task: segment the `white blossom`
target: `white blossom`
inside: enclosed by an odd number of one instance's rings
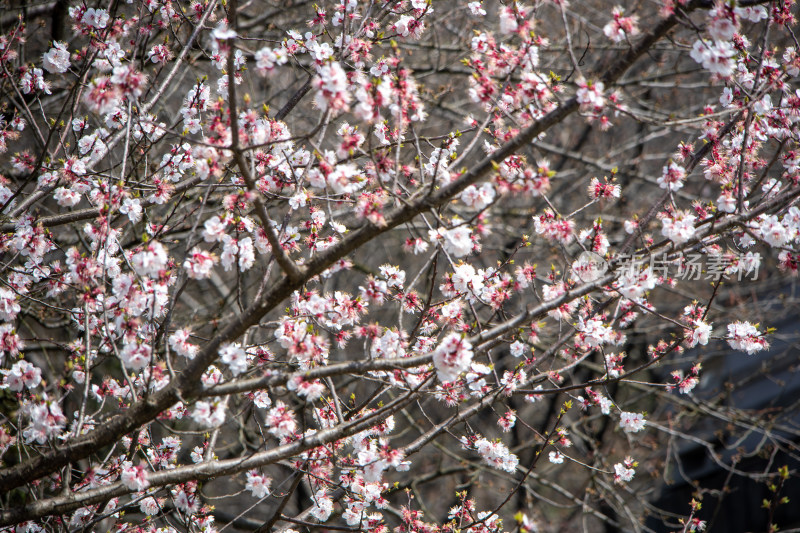
[[[218,351],[221,360],[226,364],[235,377],[248,369],[247,356],[245,352],[238,343],[229,343],[221,346]]]
[[[52,47],[48,52],[43,55],[43,68],[49,72],[54,73],[64,73],[69,69],[70,63],[70,55],[67,49],[66,43],[62,42],[54,42]]]
[[[472,345],[458,334],[452,333],[443,339],[434,352],[433,360],[439,379],[443,382],[448,382],[457,379],[460,374],[468,369],[473,356]]]
[[[630,412],[622,412],[620,415],[620,427],[627,433],[636,433],[644,429],[646,422],[642,414]]]

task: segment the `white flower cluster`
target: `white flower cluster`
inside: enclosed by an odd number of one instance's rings
[[[636,433],[644,429],[646,422],[643,415],[639,413],[627,412],[620,412],[620,427],[627,433]]]
[[[315,85],[318,91],[314,101],[322,111],[329,109],[333,111],[346,110],[351,98],[348,90],[348,83],[346,73],[338,62],[332,61],[317,68],[317,76],[315,79]]]
[[[719,3],[709,12],[709,21],[707,27],[711,40],[699,39],[694,43],[690,55],[696,62],[712,73],[724,77],[731,76],[735,69],[735,62],[736,50],[731,42],[738,29],[738,17],[743,16],[748,18],[760,16],[758,11],[743,11],[735,10],[727,4]]]
[[[453,381],[458,378],[461,373],[469,369],[473,356],[472,345],[460,335],[456,333],[452,333],[444,338],[434,352],[433,359],[434,365],[436,369],[438,378],[443,382],[448,382]]]
[[[69,69],[70,63],[70,55],[67,49],[66,43],[62,42],[54,42],[52,47],[48,52],[43,55],[43,62],[42,64],[45,70],[52,73],[64,73]]]
[[[733,349],[743,351],[751,355],[759,351],[769,348],[769,344],[758,330],[757,326],[745,321],[746,322],[735,322],[727,326],[728,330],[728,343]]]
[[[695,229],[694,225],[696,216],[686,211],[676,211],[672,218],[668,217],[662,218],[662,234],[677,246],[681,245],[691,239],[695,233]]]
[[[515,471],[519,463],[518,457],[514,454],[500,441],[491,441],[483,437],[478,438],[471,446],[466,438],[462,436],[461,440],[463,448],[476,450],[487,464],[501,470],[512,473]]]

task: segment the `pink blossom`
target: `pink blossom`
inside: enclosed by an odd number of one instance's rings
[[[177,508],[185,514],[190,515],[196,513],[199,508],[199,498],[194,494],[184,489],[173,489],[174,500]]]
[[[141,95],[145,88],[148,76],[136,70],[132,65],[121,65],[114,68],[110,82],[116,85],[123,94],[137,97]]]
[[[135,466],[128,462],[122,469],[120,480],[128,489],[137,492],[144,491],[149,485],[146,467],[143,463]]]
[[[698,344],[703,345],[707,345],[712,329],[710,325],[700,320],[694,321],[693,328],[687,330],[686,338],[687,346],[692,348]]]
[[[634,16],[623,17],[623,10],[620,6],[616,6],[612,11],[613,20],[606,24],[603,29],[604,33],[611,41],[616,43],[639,34],[638,21],[638,17]]]
[[[778,247],[783,246],[790,238],[789,233],[784,225],[778,219],[776,215],[767,215],[762,217],[758,227],[758,235],[771,246]]]
[[[48,399],[47,394],[43,394],[41,403],[27,404],[23,406],[23,412],[27,415],[30,420],[30,425],[26,427],[23,433],[23,438],[26,443],[30,443],[34,441],[40,444],[46,443],[48,439],[59,434],[67,421],[58,403]]]
[[[125,345],[119,353],[120,359],[125,365],[127,367],[133,370],[140,370],[146,367],[150,364],[152,357],[152,350],[149,344],[145,343],[140,344],[135,342],[130,342]]]
[[[190,252],[182,267],[187,271],[188,276],[193,279],[205,279],[209,277],[215,262],[216,257],[212,254],[195,247]]]
[[[607,326],[603,325],[602,321],[598,319],[584,319],[579,316],[577,330],[582,333],[582,338],[587,345],[593,349],[614,341],[613,329]]]
[[[294,415],[290,408],[280,401],[277,401],[274,407],[267,413],[266,420],[269,432],[283,441],[294,435],[297,429],[297,423]]]
[[[42,70],[38,68],[28,68],[21,77],[19,83],[21,89],[24,94],[30,94],[40,91],[46,94],[51,94],[50,85],[44,79]]]
[[[700,365],[698,364],[692,367],[692,371],[688,376],[684,376],[683,371],[679,370],[674,371],[670,374],[676,384],[668,386],[668,390],[672,390],[676,386],[681,394],[687,394],[693,390],[699,383],[699,378],[696,373],[699,372]]]
[[[473,185],[471,185],[464,190],[461,195],[461,200],[469,207],[476,210],[481,210],[485,208],[494,201],[496,194],[493,186],[489,183],[485,183],[479,188]]]
[[[270,73],[274,70],[275,66],[285,64],[288,60],[288,56],[283,48],[273,49],[265,47],[256,51],[255,56],[256,66],[259,72],[263,75]]]
[[[287,382],[287,389],[294,392],[299,396],[304,398],[308,401],[315,401],[322,397],[324,393],[328,390],[324,384],[319,380],[309,380],[300,375],[296,375]]]
[[[159,513],[160,507],[158,503],[155,498],[151,497],[147,497],[139,502],[139,507],[141,512],[148,516],[153,516]]]
[[[392,28],[400,37],[411,37],[418,40],[421,36],[425,28],[424,23],[422,20],[409,15],[402,15],[393,26]]]
[[[386,278],[387,287],[395,287],[401,291],[405,282],[406,273],[395,266],[386,264],[380,267],[380,270],[382,277]]]
[[[460,374],[468,369],[473,356],[472,345],[460,335],[455,333],[451,333],[441,341],[434,352],[433,361],[440,381],[445,382],[449,382],[457,379]]]
[[[18,354],[20,350],[24,347],[24,343],[14,329],[12,324],[4,323],[0,325],[0,364],[2,364],[6,355],[10,355],[13,356]]]
[[[763,6],[759,5],[751,5],[753,6],[741,7],[735,7],[734,12],[736,16],[752,22],[758,22],[768,17],[767,9]]]
[[[122,96],[118,86],[112,83],[108,77],[104,76],[99,76],[92,79],[90,84],[84,94],[84,102],[91,111],[100,115],[104,115],[115,110],[120,105]]]
[[[515,32],[519,27],[514,7],[512,6],[501,6],[499,15],[500,25],[500,32],[506,34]]]
[[[526,349],[526,345],[519,341],[516,341],[510,345],[510,352],[512,356],[516,357],[520,357],[524,354]]]
[[[205,229],[203,234],[205,242],[209,243],[221,241],[225,234],[227,223],[227,219],[223,218],[222,219],[218,216],[215,216],[205,221],[204,226]]]
[[[516,414],[513,410],[508,410],[502,417],[498,419],[498,424],[504,432],[508,432],[514,427],[516,420]]]
[[[707,522],[698,518],[691,518],[688,522],[688,530],[690,533],[701,532],[706,531]]]
[[[147,244],[131,257],[131,263],[138,274],[145,276],[158,276],[160,271],[165,269],[169,258],[168,257],[166,248],[160,243],[155,240]]]
[[[734,9],[730,6],[719,1],[712,10],[708,14],[709,21],[707,26],[707,30],[710,36],[716,41],[730,42],[738,29],[738,21]]]
[[[484,16],[487,14],[480,1],[473,1],[468,3],[468,7],[472,15],[477,16]]]
[[[172,58],[172,54],[169,48],[166,45],[158,44],[152,47],[148,52],[147,56],[150,61],[155,64],[165,63]]]
[[[23,388],[31,389],[37,387],[41,382],[41,370],[29,362],[24,360],[16,362],[9,370],[0,370],[4,377],[3,382],[0,388],[7,388],[13,391],[18,392],[23,390]]]
[[[549,240],[567,245],[575,239],[575,221],[558,218],[550,211],[546,210],[544,214],[534,218],[535,230],[537,234],[541,235]]]
[[[603,94],[605,88],[603,83],[598,81],[592,82],[588,82],[585,80],[579,80],[579,88],[576,94],[577,100],[583,112],[597,114],[601,113],[605,103],[605,98]]]
[[[62,187],[58,187],[54,192],[53,197],[60,206],[65,207],[73,207],[81,201],[81,195],[73,190]]]
[[[334,61],[320,66],[315,81],[315,85],[318,91],[315,101],[322,110],[330,109],[335,112],[338,111],[344,111],[348,109],[351,97],[348,91],[348,87],[346,75],[339,63]]]
[[[733,190],[724,190],[717,200],[717,207],[719,211],[727,213],[734,213],[737,208],[738,202]],[[746,207],[749,202],[745,201],[744,206]]]
[[[601,183],[599,179],[595,177],[593,177],[588,188],[588,193],[590,198],[595,200],[608,199],[616,199],[620,198],[621,188],[618,184],[609,183],[607,179],[605,182]]]

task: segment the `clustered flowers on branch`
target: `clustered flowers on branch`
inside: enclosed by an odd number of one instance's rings
[[[254,3],[152,0],[104,8],[76,2],[48,42],[21,19],[5,25],[0,40],[0,154],[0,391],[13,406],[0,411],[0,526],[35,533],[60,527],[216,532],[215,520],[237,521],[214,502],[216,478],[237,486],[234,505],[266,501],[282,531],[336,525],[379,533],[500,533],[516,515],[510,493],[551,489],[608,521],[605,504],[629,511],[618,495],[653,472],[639,434],[676,436],[658,422],[671,412],[632,400],[629,390],[645,390],[680,407],[703,387],[703,350],[716,342],[755,358],[771,344],[758,316],[726,315],[717,303],[723,282],[716,278],[710,290],[678,281],[693,254],[725,263],[724,279],[765,268],[796,274],[800,240],[800,90],[795,87],[800,58],[791,40],[792,2],[763,5],[666,1],[658,17],[640,5],[609,9],[582,57],[569,19],[582,8],[567,1],[438,3],[428,1],[295,3],[263,18]],[[672,113],[672,96],[652,97],[661,77],[681,79],[654,55],[662,42],[696,84],[709,85]],[[453,494],[450,508],[414,501],[417,481],[432,471]],[[596,159],[580,151],[592,137],[627,146]],[[586,473],[594,486],[548,481],[566,468]],[[489,476],[509,493],[502,503],[472,480]],[[519,515],[520,530],[536,531],[532,518]],[[630,131],[656,125],[652,138]],[[702,530],[693,507],[687,525]],[[637,163],[619,168],[635,149]],[[285,505],[297,490],[297,510]]]

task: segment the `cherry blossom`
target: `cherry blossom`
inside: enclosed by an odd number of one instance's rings
[[[103,9],[88,8],[83,14],[81,21],[84,24],[93,28],[100,29],[105,28],[109,21],[109,15],[107,11]]]
[[[734,62],[733,60],[735,53],[733,46],[727,41],[719,41],[711,42],[700,39],[694,42],[692,49],[691,56],[697,63],[701,63],[703,67],[712,73],[725,77],[730,76],[734,70]]]
[[[500,442],[492,442],[482,437],[474,443],[475,448],[485,462],[501,470],[508,472],[514,472],[518,464],[518,458],[513,454]]]
[[[66,43],[60,42],[54,42],[52,47],[48,52],[44,54],[42,64],[45,70],[54,74],[63,73],[69,69],[70,63],[70,55],[67,49]]]
[[[138,274],[145,276],[157,276],[166,266],[168,259],[167,249],[161,243],[154,241],[145,246],[131,257],[131,263]]]
[[[564,462],[564,455],[558,451],[550,451],[548,455],[548,458],[551,463],[556,464],[563,464]]]
[[[468,4],[468,8],[473,15],[480,16],[485,16],[486,12],[483,8],[481,2],[477,1],[473,1]]]
[[[14,364],[10,370],[0,370],[0,373],[4,374],[3,382],[0,388],[7,388],[13,391],[19,392],[24,388],[31,389],[37,387],[41,382],[41,370],[29,362],[22,360]]]
[[[740,404],[737,371],[750,375],[748,383],[779,379],[776,365],[729,367],[732,350],[770,358],[787,333],[772,339],[774,320],[793,310],[792,277],[800,273],[800,135],[800,56],[792,31],[797,16],[791,2],[760,5],[676,0],[589,7],[564,0],[541,2],[283,2],[277,15],[258,3],[147,0],[100,7],[73,1],[53,11],[32,9],[9,18],[0,33],[3,93],[0,152],[5,158],[0,177],[0,388],[15,408],[0,414],[0,482],[3,492],[33,495],[15,508],[0,505],[0,526],[35,533],[61,528],[213,533],[231,522],[226,505],[243,521],[262,517],[252,503],[273,498],[287,526],[347,527],[373,533],[501,533],[503,527],[533,533],[544,515],[555,529],[637,529],[642,504],[660,516],[655,494],[641,494],[642,474],[674,451],[679,462],[687,442],[725,468],[708,437],[720,426],[747,449],[742,462],[775,448],[778,466],[793,448],[774,434],[747,440],[758,424],[735,413],[764,407]],[[514,513],[524,491],[547,495],[555,491],[587,512],[576,514],[547,499],[528,516]],[[755,476],[745,463],[727,472],[738,479],[781,480],[777,466]],[[681,522],[691,531],[706,527],[692,502]],[[770,406],[776,428],[786,424],[786,409]],[[434,500],[441,488],[457,487],[447,503]]]
[[[485,183],[479,189],[473,185],[466,188],[461,195],[461,199],[465,204],[474,209],[479,210],[483,209],[493,201],[495,197],[495,191],[491,184]]]
[[[193,420],[202,426],[209,427],[217,427],[225,421],[225,405],[221,402],[217,401],[215,402],[197,401],[191,416]]]
[[[315,101],[320,108],[325,110],[330,108],[333,111],[338,111],[347,110],[351,97],[349,92],[345,73],[338,62],[332,62],[324,65],[318,68],[318,75],[315,83],[318,91],[317,96]]]
[[[271,478],[262,475],[256,470],[251,470],[246,473],[247,481],[245,489],[250,491],[255,498],[264,498],[269,494],[270,490]]]
[[[333,511],[333,501],[326,493],[324,489],[320,489],[314,496],[315,504],[310,513],[314,518],[320,522],[326,521],[330,516]]]
[[[733,349],[747,352],[749,355],[765,349],[769,348],[769,344],[758,330],[757,325],[754,325],[749,322],[735,322],[727,326],[728,330],[728,343]]]
[[[712,331],[712,326],[709,324],[701,320],[692,320],[692,327],[688,332],[686,342],[689,347],[695,347],[697,344],[704,345],[708,344],[709,338]]]
[[[291,410],[282,402],[278,401],[275,405],[268,413],[266,418],[270,433],[283,440],[293,436],[297,428],[297,423]]]
[[[636,433],[644,429],[646,422],[642,414],[630,412],[620,412],[620,427],[627,433]]]
[[[444,249],[456,258],[468,255],[473,250],[473,244],[471,238],[471,230],[465,226],[459,226],[452,229],[444,231]]]
[[[662,234],[676,245],[680,245],[686,242],[692,238],[696,231],[694,225],[696,220],[696,216],[685,212],[678,212],[673,214],[673,217],[666,217],[662,218]]]
[[[210,275],[216,259],[214,255],[195,247],[191,251],[189,256],[184,262],[183,267],[187,272],[188,276],[193,279],[204,279],[209,277]]]
[[[715,41],[719,41],[728,42],[732,40],[738,28],[738,20],[736,12],[728,6],[720,2],[708,13],[709,20],[707,30]]]
[[[606,36],[613,42],[621,42],[627,38],[629,39],[639,34],[638,21],[638,16],[623,16],[623,9],[617,5],[612,11],[613,20],[604,26],[603,31]]]
[[[20,88],[24,94],[32,94],[40,91],[46,94],[51,94],[50,84],[44,79],[43,72],[40,68],[34,68],[32,69],[27,69],[19,81]]]
[[[633,467],[635,463],[632,458],[628,457],[624,462],[614,464],[614,480],[616,483],[623,484],[631,481],[635,475],[635,471]]]
[[[247,370],[247,356],[245,352],[238,343],[224,344],[219,350],[220,360],[225,363],[234,375],[239,375]]]
[[[123,466],[120,477],[120,479],[125,486],[131,490],[139,492],[145,489],[149,486],[148,475],[145,465],[141,464],[135,466],[129,463],[127,465]]]
[[[683,187],[683,181],[686,177],[685,169],[676,163],[673,162],[663,168],[662,176],[658,179],[658,183],[661,188],[671,191],[677,191]]]
[[[472,345],[455,333],[451,333],[440,342],[434,352],[433,359],[438,378],[443,382],[449,382],[457,379],[460,374],[468,369],[473,356]]]

